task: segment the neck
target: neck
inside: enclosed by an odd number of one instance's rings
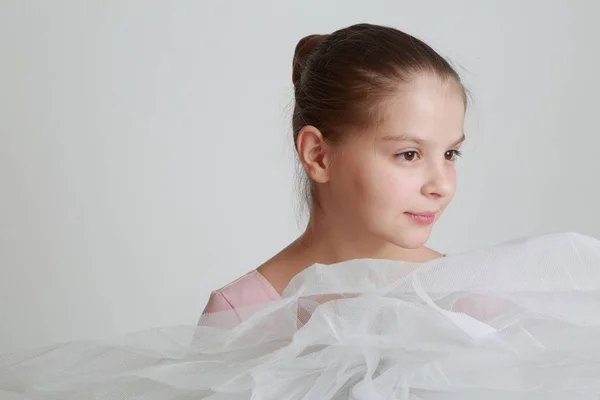
[[[422,261],[425,256],[424,252],[428,249],[406,249],[389,242],[373,236],[361,229],[347,225],[343,220],[338,220],[333,216],[329,215],[316,208],[312,210],[307,229],[295,243],[302,248],[303,253],[314,262],[324,264],[331,264],[348,260],[365,258],[376,259],[386,259],[404,261]]]

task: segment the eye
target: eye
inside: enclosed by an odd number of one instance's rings
[[[414,161],[418,156],[418,152],[416,151],[409,151],[401,153],[400,153],[395,156],[406,161]]]
[[[446,160],[451,161],[455,161],[457,157],[458,157],[462,156],[462,152],[458,150],[450,150],[445,153],[445,156]]]

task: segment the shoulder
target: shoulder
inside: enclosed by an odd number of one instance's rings
[[[299,241],[297,240],[257,268],[257,272],[268,281],[273,288],[279,293],[283,293],[292,278],[309,266],[316,262],[310,256],[306,254],[304,246],[301,246]]]
[[[205,308],[203,314],[232,310],[246,306],[278,299],[279,295],[264,277],[257,271],[257,270],[253,270],[223,287],[212,292]]]
[[[428,260],[433,260],[438,258],[442,258],[446,256],[446,254],[444,254],[429,248],[423,248],[423,254],[425,259]]]

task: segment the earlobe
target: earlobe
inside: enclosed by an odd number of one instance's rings
[[[326,183],[329,179],[329,171],[330,147],[325,140],[320,130],[312,126],[304,126],[297,135],[296,145],[298,152],[299,158],[306,172],[312,180],[318,183]]]

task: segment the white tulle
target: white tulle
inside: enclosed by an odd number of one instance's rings
[[[0,399],[109,399],[113,400],[230,399],[321,399],[462,399],[600,399],[600,241],[576,234],[559,234],[531,238],[420,264],[375,260],[357,260],[328,266],[314,265],[292,280],[281,300],[233,312],[217,313],[203,317],[198,327],[174,327],[143,332],[112,343],[89,342],[69,343],[30,352],[0,357]]]

